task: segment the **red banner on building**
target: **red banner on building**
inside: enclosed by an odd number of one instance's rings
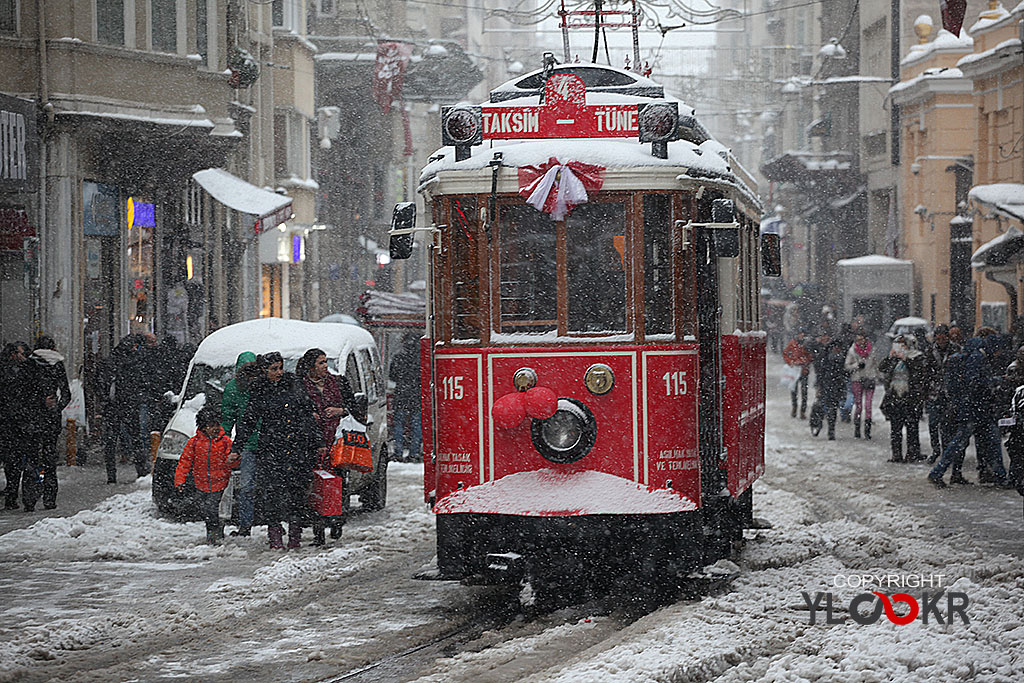
[[[405,69],[410,60],[412,51],[412,45],[407,43],[387,42],[378,42],[378,47],[374,74],[373,91],[374,98],[383,113],[388,113],[394,100],[400,99]]]
[[[943,28],[955,36],[959,36],[963,23],[966,11],[967,4],[967,0],[941,0],[940,6]]]

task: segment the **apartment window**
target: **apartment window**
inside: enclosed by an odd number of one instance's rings
[[[336,13],[336,7],[335,0],[318,0],[317,5],[318,16],[333,17]]]
[[[177,0],[151,0],[150,6],[151,10],[151,44],[154,51],[170,53],[177,53]]]
[[[0,34],[15,34],[17,31],[17,0],[0,0]]]
[[[124,0],[96,0],[96,36],[98,42],[111,45],[125,45],[125,21]]]
[[[302,115],[292,111],[279,111],[275,115],[275,173],[280,178],[296,177],[307,180],[310,176],[309,142],[309,131],[308,122]]]
[[[209,65],[208,23],[208,11],[207,0],[196,0],[195,6],[196,12],[196,53],[201,56],[204,64]]]
[[[301,0],[272,0],[272,22],[274,27],[279,28],[283,28],[298,32],[303,25],[302,20],[303,16]]]

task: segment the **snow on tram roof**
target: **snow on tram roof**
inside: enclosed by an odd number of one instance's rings
[[[454,147],[443,147],[433,156],[444,155],[425,165],[419,181],[424,184],[439,172],[457,170],[479,170],[487,167],[497,149],[503,152],[503,164],[516,167],[543,164],[554,156],[564,163],[571,160],[602,166],[609,169],[623,169],[641,167],[682,167],[716,175],[732,175],[729,165],[721,153],[727,149],[715,140],[709,140],[699,146],[681,140],[668,144],[668,159],[660,159],[651,154],[649,146],[632,139],[586,138],[568,139],[518,140],[493,141],[492,146],[473,147],[469,159],[455,161]]]

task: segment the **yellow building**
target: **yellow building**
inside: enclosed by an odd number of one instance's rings
[[[1020,216],[1014,217],[1014,198],[1020,196],[1024,175],[1021,158],[1024,151],[1024,67],[1020,40],[1024,3],[1009,12],[993,1],[976,22],[958,37],[942,30],[931,41],[932,21],[925,15],[914,21],[920,43],[912,47],[901,63],[901,81],[890,90],[892,103],[900,107],[901,127],[900,197],[901,256],[915,262],[915,312],[936,322],[955,322],[969,329],[985,324],[1007,331],[1019,308],[1019,270],[1004,246],[976,254],[982,246],[1008,231],[1011,224],[1020,225]]]
[[[976,125],[973,187],[969,195],[973,218],[974,247],[979,250],[986,244],[993,245],[974,255],[973,263],[982,294],[978,300],[979,322],[1007,329],[1024,308],[1022,298],[1024,239],[1018,233],[1024,226],[1024,53],[1021,39],[1024,35],[1024,2],[1010,12],[994,2],[970,29],[974,42],[974,52],[958,61],[958,66],[973,85]],[[998,249],[992,248],[995,240],[1006,245]]]

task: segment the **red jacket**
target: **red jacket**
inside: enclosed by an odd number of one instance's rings
[[[174,482],[176,487],[185,483],[188,474],[191,469],[196,487],[199,491],[208,492],[222,491],[226,488],[232,467],[230,456],[232,445],[231,439],[220,428],[218,436],[211,440],[200,429],[185,445],[176,469]]]

